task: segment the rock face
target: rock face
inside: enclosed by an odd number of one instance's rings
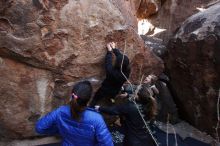
[[[166,61],[167,67],[172,78],[171,80],[173,87],[176,91],[181,111],[181,113],[185,118],[188,121],[199,129],[215,136],[216,134],[215,128],[217,123],[217,116],[218,110],[217,108],[218,94],[220,86],[220,61],[219,57],[220,53],[220,4],[211,7],[203,12],[198,13],[194,15],[185,21],[179,30],[176,34],[174,39],[170,41],[168,48],[169,50],[169,55]]]
[[[165,30],[155,35],[155,37],[158,37],[162,39],[167,43],[172,36],[173,36],[175,32],[178,28],[187,18],[203,9],[204,9],[213,3],[214,3],[219,0],[192,0],[194,1],[188,0],[168,0],[164,2],[161,3],[163,3],[157,14],[151,17],[148,17],[149,22],[156,27],[162,29],[164,29]]]
[[[47,112],[51,110],[51,106],[50,102],[52,102],[52,91],[54,84],[52,78],[51,73],[45,70],[34,68],[9,59],[4,58],[0,58],[0,74],[1,78],[0,83],[1,84],[0,89],[0,95],[1,99],[0,106],[0,125],[1,129],[0,133],[1,137],[8,137],[6,136],[16,137],[20,136],[21,137],[29,136],[33,134],[33,130],[34,122],[39,118],[41,114]]]
[[[144,43],[137,34],[136,6],[135,1],[129,1],[117,0],[109,1],[97,0],[93,1],[85,0],[59,0],[2,0],[0,3],[0,73],[1,80],[0,95],[0,137],[11,138],[20,138],[31,137],[35,135],[34,128],[34,124],[37,118],[53,108],[63,103],[67,99],[70,87],[73,83],[82,79],[86,79],[102,81],[105,72],[103,64],[106,51],[105,46],[107,41],[116,41],[118,45],[129,57],[133,66],[141,66],[145,68],[143,75],[150,71],[156,74],[162,71],[163,65],[148,49],[144,48]],[[140,69],[135,67],[131,79],[136,82],[139,78],[136,74]],[[140,59],[144,65],[140,65]],[[144,57],[139,58],[140,54]]]
[[[142,39],[144,40],[145,46],[146,48],[150,48],[153,52],[153,53],[159,57],[164,58],[164,55],[165,57],[167,53],[167,49],[164,43],[163,44],[163,40],[155,37],[150,37],[146,35],[141,35]]]
[[[131,70],[131,75],[130,80],[131,78],[132,83],[139,84],[142,78],[143,80],[147,75],[152,74],[159,75],[162,71],[163,73],[163,62],[160,58],[153,54],[151,55],[146,49],[145,51],[141,53],[137,53],[134,57],[134,58],[131,64],[132,72]],[[151,66],[151,64],[158,64],[155,66]],[[157,60],[154,59],[156,56]],[[158,62],[159,60],[159,64]],[[147,58],[149,59],[146,59]]]
[[[140,19],[149,18],[147,17],[154,15],[152,14],[156,14],[159,10],[161,6],[161,3],[164,1],[162,0],[140,0],[136,3],[139,3],[139,6],[137,10],[137,17]]]

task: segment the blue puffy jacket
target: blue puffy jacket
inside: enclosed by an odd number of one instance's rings
[[[88,108],[82,113],[81,122],[77,122],[71,118],[70,106],[62,106],[57,109],[49,113],[40,119],[36,124],[36,131],[40,134],[52,135],[59,134],[62,138],[62,146],[113,146],[113,143],[111,135],[101,115],[93,110],[93,109]]]

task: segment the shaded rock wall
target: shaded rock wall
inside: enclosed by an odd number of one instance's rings
[[[167,49],[165,43],[164,45],[163,40],[155,37],[150,37],[146,35],[141,35],[141,36],[145,43],[145,47],[148,48],[150,48],[154,53],[156,55],[161,58],[164,58],[165,57],[167,53]]]
[[[217,107],[218,93],[220,86],[220,61],[219,57],[220,53],[220,14],[219,10],[220,8],[220,4],[211,7],[205,11],[195,14],[185,21],[175,36],[170,42],[168,46],[169,51],[169,55],[166,61],[166,65],[169,71],[171,78],[171,82],[177,94],[180,109],[182,114],[185,119],[198,128],[203,131],[205,131],[212,135],[216,135],[215,129],[217,122]]]
[[[34,128],[34,124],[37,118],[51,110],[51,108],[58,106],[68,100],[69,91],[70,87],[73,83],[82,79],[86,79],[102,81],[105,73],[103,64],[106,51],[105,44],[109,41],[116,41],[118,45],[129,57],[133,66],[139,66],[143,68],[141,74],[153,73],[158,74],[163,69],[163,63],[153,56],[148,48],[144,48],[144,44],[141,38],[137,34],[136,6],[135,1],[114,0],[110,1],[97,0],[93,1],[85,0],[27,0],[2,0],[0,3],[0,66],[1,87],[0,88],[0,129],[1,127],[0,137],[13,138],[20,138],[31,137],[35,135]],[[131,80],[136,81],[140,78],[135,74],[141,73],[137,67],[132,70]],[[140,59],[139,55],[143,55]],[[140,62],[144,65],[139,64]]]

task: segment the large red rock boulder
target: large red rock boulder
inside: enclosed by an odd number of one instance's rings
[[[9,0],[0,1],[0,55],[1,59],[0,72],[1,81],[0,94],[0,137],[13,138],[18,138],[31,137],[35,135],[34,128],[34,124],[37,118],[47,112],[52,108],[58,106],[68,99],[69,88],[73,83],[82,79],[97,80],[101,82],[105,75],[104,67],[103,63],[106,50],[105,46],[108,41],[116,41],[118,45],[129,57],[133,66],[140,66],[138,61],[140,53],[144,53],[142,58],[143,66],[147,66],[147,69],[156,74],[160,72],[163,65],[147,48],[144,48],[144,44],[140,36],[136,33],[137,29],[136,8],[134,1],[115,0],[111,1],[95,0],[96,1],[84,0],[77,1],[69,0]],[[132,80],[137,81],[136,73],[137,67],[133,72]]]
[[[153,17],[148,17],[148,20],[153,26],[159,28],[157,29],[162,29],[161,32],[156,34],[155,36],[160,38],[162,39],[167,43],[170,38],[174,35],[176,30],[187,18],[196,13],[208,7],[213,4],[213,0],[167,0],[161,2],[162,4],[157,14],[152,16]]]
[[[6,137],[24,137],[32,135],[33,133],[34,122],[39,118],[41,114],[49,111],[52,107],[50,103],[52,102],[52,90],[54,87],[54,82],[50,71],[35,68],[12,60],[4,58],[0,58],[0,78],[1,76],[0,85],[1,83],[0,90],[0,124],[1,130],[0,132],[1,138]]]
[[[218,95],[220,87],[220,61],[219,57],[220,53],[220,3],[202,12],[195,14],[185,21],[179,30],[176,34],[173,40],[171,40],[168,47],[169,51],[169,55],[166,61],[166,64],[170,74],[171,78],[171,82],[177,94],[180,109],[183,117],[192,124],[201,130],[209,133],[213,135],[217,135],[215,129],[218,122],[218,111],[217,107],[219,95]]]
[[[162,0],[139,0],[137,3],[139,2],[139,6],[137,10],[137,16],[140,20],[141,19],[147,18],[157,13],[159,10],[161,6]]]

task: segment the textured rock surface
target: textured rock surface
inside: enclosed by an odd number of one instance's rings
[[[161,6],[161,3],[164,1],[162,0],[138,0],[139,6],[137,10],[137,17],[141,19],[142,17],[142,19],[147,18],[150,16],[152,16],[152,15],[157,13],[159,10]]]
[[[219,57],[220,53],[220,10],[220,4],[218,4],[209,8],[205,11],[194,15],[185,21],[182,26],[177,33],[174,39],[170,42],[168,47],[169,51],[169,56],[166,62],[171,77],[172,77],[171,81],[174,88],[177,94],[182,115],[184,116],[186,120],[191,122],[195,126],[201,130],[209,133],[216,136],[215,129],[217,122],[217,109],[218,91],[220,87],[220,61]]]
[[[188,0],[169,0],[165,1],[159,10],[157,14],[152,17],[149,18],[149,20],[154,26],[159,28],[161,29],[165,29],[165,31],[161,31],[163,32],[157,34],[156,37],[158,37],[162,39],[166,42],[173,36],[175,32],[181,24],[184,21],[189,17],[194,14],[200,11],[198,10],[200,9],[205,8],[212,4],[212,2],[219,1],[217,0],[192,0],[194,1]]]
[[[0,68],[1,81],[0,96],[0,125],[1,129],[0,136],[4,135],[8,138],[20,138],[34,136],[33,125],[37,118],[52,107],[59,106],[68,96],[68,87],[77,81],[86,78],[91,80],[96,79],[100,82],[104,77],[104,69],[103,62],[106,51],[105,46],[108,41],[112,40],[117,42],[119,47],[129,56],[133,66],[140,62],[138,57],[142,52],[142,61],[148,70],[157,74],[161,71],[163,64],[155,58],[149,50],[144,48],[144,44],[141,39],[137,34],[136,5],[134,1],[115,0],[111,1],[95,0],[96,1],[82,0],[31,0],[4,0],[0,2],[0,56],[4,65]],[[135,68],[133,72],[133,77],[131,77],[134,81],[138,79],[136,74],[139,69]]]
[[[155,54],[159,57],[163,58],[167,53],[167,49],[164,43],[163,44],[163,40],[155,37],[150,37],[146,35],[141,35],[142,39],[144,40],[145,46],[146,48],[150,48],[150,50],[152,50],[154,54]]]
[[[143,80],[147,75],[152,74],[159,75],[163,70],[163,62],[158,56],[158,60],[152,59],[156,57],[156,55],[149,55],[151,54],[147,51],[142,52],[144,53],[140,53],[136,54],[131,64],[132,70],[130,79],[134,82],[132,83],[139,84],[142,78]],[[151,66],[151,64],[158,64],[155,66]],[[149,59],[144,59],[147,58]],[[159,64],[158,62],[159,59]]]
[[[12,137],[23,137],[32,135],[34,132],[33,125],[34,127],[35,122],[40,116],[40,115],[45,113],[51,110],[51,106],[50,102],[52,101],[52,91],[54,84],[50,72],[43,70],[31,67],[24,64],[19,63],[9,59],[0,58],[0,78],[1,76],[0,85],[0,100],[1,98],[0,107],[0,126],[1,130],[0,132],[1,138],[9,136]]]

